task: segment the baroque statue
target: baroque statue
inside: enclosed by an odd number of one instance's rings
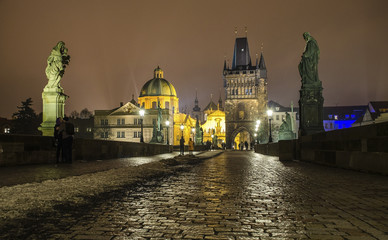
[[[70,61],[70,56],[66,53],[68,53],[68,49],[65,47],[65,43],[63,41],[59,41],[55,47],[52,50],[47,60],[47,66],[45,70],[46,75],[48,80],[48,83],[46,87],[50,87],[51,88],[60,86],[59,83],[64,74],[65,69],[67,65],[68,65]]]
[[[299,113],[300,117],[299,126],[299,133],[303,136],[312,134],[324,131],[323,124],[323,105],[324,99],[322,93],[323,90],[321,82],[318,75],[318,64],[320,52],[317,42],[308,32],[304,32],[303,37],[306,43],[298,68],[301,78],[301,84],[299,104]]]
[[[64,89],[60,85],[60,81],[64,74],[66,66],[70,63],[70,57],[68,54],[68,50],[65,46],[65,42],[59,41],[56,45],[51,51],[50,55],[47,60],[47,66],[45,70],[48,82],[44,88],[42,93],[43,111],[42,123],[39,129],[42,133],[43,136],[53,136],[56,119],[60,117],[63,118],[65,110],[64,111],[65,102],[68,97],[64,92]]]
[[[292,125],[291,125],[292,123],[290,114],[287,112],[286,111],[286,116],[285,121],[283,118],[279,131],[281,131],[285,132],[292,131]]]
[[[300,75],[302,79],[302,84],[309,84],[319,82],[318,71],[318,64],[320,52],[317,42],[310,34],[309,32],[305,32],[304,34],[303,32],[303,37],[306,42],[305,48],[298,67]]]

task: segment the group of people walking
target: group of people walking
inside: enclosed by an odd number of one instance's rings
[[[69,118],[67,117],[62,118],[57,118],[56,123],[54,127],[54,135],[56,147],[56,163],[72,163],[72,147],[74,131],[74,126],[73,124],[69,122]]]

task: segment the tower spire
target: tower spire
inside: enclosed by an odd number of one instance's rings
[[[196,93],[195,102],[194,106],[193,111],[198,112],[200,111],[200,108],[198,104],[197,91],[197,87],[196,89]]]
[[[222,110],[223,109],[222,106],[221,89],[219,89],[219,94],[218,107],[219,109],[217,110]]]

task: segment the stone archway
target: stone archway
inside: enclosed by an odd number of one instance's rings
[[[248,149],[252,148],[251,147],[251,141],[252,143],[254,139],[251,133],[244,127],[240,127],[233,132],[231,140],[232,140],[231,143],[232,144],[231,149],[240,150],[242,146],[240,145],[241,143],[244,145],[243,149],[246,149],[245,144],[246,141],[248,144]]]

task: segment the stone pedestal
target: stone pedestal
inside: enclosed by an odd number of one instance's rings
[[[302,84],[302,87],[300,91],[300,98],[299,103],[300,115],[299,134],[303,136],[325,131],[324,130],[323,125],[323,105],[324,99],[322,95],[322,82],[319,81],[314,83],[306,84]]]
[[[283,131],[285,132],[279,131],[279,141],[282,140],[290,140],[295,139],[295,134],[291,131]]]
[[[65,92],[61,86],[55,87],[48,87],[46,86],[43,91],[42,95],[43,105],[43,121],[39,129],[42,133],[43,136],[54,136],[54,127],[56,123],[56,119],[59,117],[64,117],[64,110],[65,100],[69,97],[63,93]]]

